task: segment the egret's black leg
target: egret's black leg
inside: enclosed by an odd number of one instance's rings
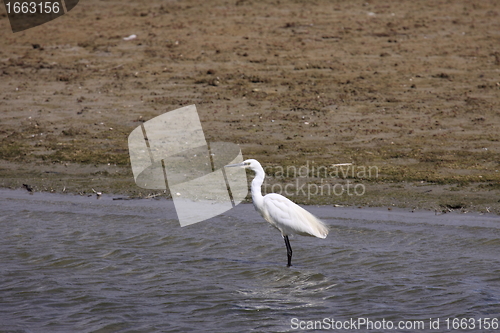
[[[292,249],[289,240],[288,236],[284,236],[284,238],[287,250],[288,264],[287,266],[290,267],[291,265],[292,253]]]

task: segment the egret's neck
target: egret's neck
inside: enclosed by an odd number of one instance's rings
[[[251,184],[251,189],[252,199],[254,203],[258,205],[263,199],[261,188],[262,185],[265,177],[265,173],[262,167],[253,171],[255,172],[255,176]]]

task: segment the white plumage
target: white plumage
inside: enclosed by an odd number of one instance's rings
[[[264,219],[279,230],[284,238],[287,249],[288,261],[288,266],[291,266],[292,249],[289,242],[288,235],[295,234],[306,236],[312,236],[325,239],[328,234],[328,227],[320,220],[310,213],[287,198],[279,194],[271,193],[262,197],[261,188],[265,175],[264,171],[260,163],[254,159],[249,159],[239,164],[228,165],[227,167],[241,167],[248,168],[255,172],[255,177],[252,182],[251,191],[254,206]]]
[[[279,230],[281,231],[283,237],[292,234],[298,234],[304,236],[314,236],[320,238],[326,238],[328,233],[328,229],[323,222],[307,211],[287,198],[275,193],[271,193],[264,196],[264,207],[262,215],[265,219]]]

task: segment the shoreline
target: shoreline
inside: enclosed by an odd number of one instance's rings
[[[412,210],[425,210],[443,213],[454,211],[465,213],[471,212],[500,214],[497,197],[492,196],[492,190],[473,190],[482,184],[472,184],[468,186],[458,187],[454,184],[442,185],[420,182],[381,183],[367,182],[345,179],[328,179],[333,186],[342,185],[346,188],[345,182],[365,187],[363,195],[357,195],[353,192],[344,191],[343,195],[336,195],[332,192],[328,195],[319,195],[317,180],[308,178],[282,179],[267,176],[263,188],[263,194],[274,192],[286,196],[294,202],[305,205],[343,206],[354,207],[382,207],[390,209],[401,208]],[[140,188],[135,184],[130,168],[115,166],[100,166],[78,165],[58,166],[34,164],[14,165],[3,162],[0,166],[0,188],[11,189],[23,189],[25,183],[35,192],[83,195],[95,195],[96,191],[107,195],[126,196],[132,198],[144,198],[154,196],[165,198],[171,198],[169,192],[150,190]],[[292,187],[295,183],[301,184],[302,188]],[[244,202],[252,202],[249,194]],[[308,186],[315,191],[308,192]]]
[[[500,227],[498,214],[485,212],[453,210],[443,211],[435,211],[427,209],[411,209],[399,207],[380,207],[306,204],[301,204],[318,217],[329,220],[334,219],[352,219],[372,221],[390,221],[403,223],[422,222],[433,224],[458,225],[471,225],[466,223],[476,221],[478,226],[484,226],[496,228]],[[148,197],[133,197],[104,193],[100,194],[92,193],[78,193],[34,192],[30,192],[25,189],[11,189],[1,187],[0,192],[0,198],[15,205],[19,205],[23,202],[36,202],[51,203],[56,205],[83,204],[82,209],[91,209],[92,205],[96,204],[100,206],[118,205],[119,206],[126,205],[130,207],[167,209],[169,219],[176,219],[175,207],[172,199],[161,195]],[[245,215],[255,213],[251,201],[243,201],[234,208],[220,215],[234,215],[243,210]],[[261,217],[255,212],[256,219]],[[164,207],[161,202],[166,203]]]

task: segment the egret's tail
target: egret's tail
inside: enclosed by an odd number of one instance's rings
[[[328,227],[324,222],[317,218],[313,216],[313,217],[315,220],[314,230],[315,230],[314,236],[318,237],[319,238],[326,238],[329,232],[329,228]]]
[[[307,220],[308,229],[307,232],[309,235],[314,236],[320,238],[326,238],[329,232],[329,229],[327,225],[322,221],[307,211],[303,209],[302,208],[301,214],[303,218]]]

